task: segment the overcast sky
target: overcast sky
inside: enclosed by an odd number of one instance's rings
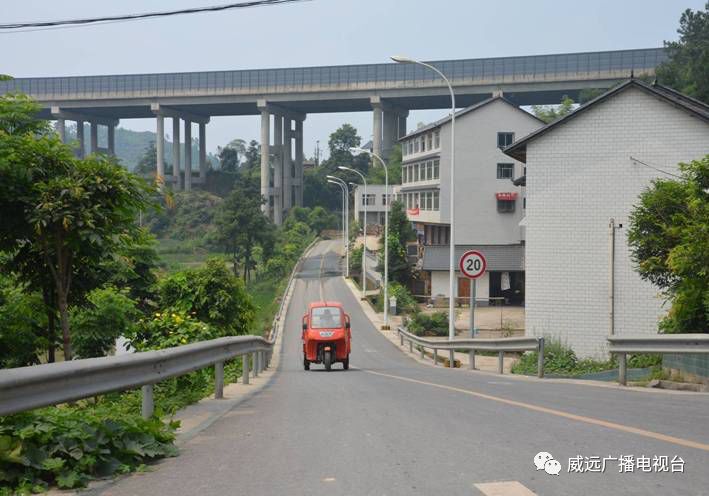
[[[679,15],[685,8],[702,9],[705,0],[605,0],[587,1],[517,0],[314,0],[302,3],[75,28],[1,35],[0,72],[17,77],[244,69],[388,62],[389,55],[402,54],[425,60],[507,56],[657,47],[665,40],[676,40]],[[1,23],[77,18],[223,4],[230,0],[127,0],[110,2],[91,0],[2,0]],[[345,121],[354,124],[365,141],[371,138],[371,113],[309,115],[305,124],[305,154],[312,157],[317,139],[325,149],[329,134]],[[257,117],[219,117],[207,126],[210,151],[234,138],[259,139],[259,122]],[[409,128],[414,128],[418,122],[428,122],[444,115],[445,111],[418,111],[410,113]],[[155,130],[154,120],[121,120],[121,126],[138,130]]]

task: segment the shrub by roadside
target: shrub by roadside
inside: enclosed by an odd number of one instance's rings
[[[448,336],[448,313],[442,312],[435,312],[430,315],[419,312],[413,314],[413,316],[405,320],[404,325],[409,331],[418,336]]]

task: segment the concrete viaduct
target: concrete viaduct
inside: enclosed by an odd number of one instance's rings
[[[261,191],[269,200],[265,206],[276,223],[280,224],[286,211],[294,205],[303,205],[303,123],[308,113],[371,111],[373,115],[373,146],[375,152],[387,156],[398,138],[406,134],[406,120],[409,110],[447,108],[450,104],[448,88],[433,72],[416,64],[377,64],[183,73],[26,78],[0,82],[0,93],[19,91],[28,94],[42,105],[41,118],[56,120],[61,134],[66,120],[76,120],[80,154],[84,149],[83,122],[90,122],[90,151],[98,152],[98,127],[107,126],[107,153],[114,153],[115,127],[120,119],[156,117],[158,178],[176,189],[191,189],[192,184],[204,181],[206,173],[205,127],[211,116],[261,115]],[[575,98],[583,89],[604,88],[630,76],[653,75],[656,67],[667,58],[663,48],[441,61],[431,62],[450,78],[460,107],[468,106],[498,91],[519,105],[559,103],[564,94]],[[185,146],[185,156],[180,159],[180,120],[184,121],[184,142],[191,143],[192,122],[199,124],[199,176],[193,179],[191,147]],[[172,117],[173,131],[173,172],[166,176],[164,157],[164,120]],[[184,166],[184,184],[180,184],[180,161]]]

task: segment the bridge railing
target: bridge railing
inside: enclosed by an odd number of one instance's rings
[[[709,334],[693,333],[686,334],[671,334],[644,336],[608,336],[609,351],[617,356],[619,365],[619,374],[618,381],[622,386],[627,384],[627,354],[642,353],[655,353],[659,354],[670,353],[674,354],[697,353],[709,353]]]
[[[449,367],[454,367],[454,354],[456,350],[467,350],[469,354],[469,367],[472,371],[475,367],[475,355],[477,351],[490,351],[498,353],[498,373],[503,374],[504,358],[504,352],[511,352],[538,351],[538,377],[542,378],[544,374],[544,337],[515,337],[491,339],[483,339],[479,338],[469,339],[440,340],[424,338],[411,333],[400,326],[397,330],[402,347],[408,341],[409,352],[413,353],[414,345],[418,346],[421,357],[423,360],[426,348],[432,350],[434,366],[438,361],[438,350],[449,350]]]
[[[154,412],[153,385],[161,381],[211,366],[215,366],[215,398],[223,398],[224,374],[224,361],[242,356],[242,379],[245,384],[249,383],[249,356],[253,357],[253,373],[256,377],[267,365],[267,356],[272,349],[274,343],[258,336],[232,336],[167,349],[100,358],[85,359],[10,369],[0,370],[0,416],[21,412],[41,407],[64,403],[111,392],[142,388],[142,412],[144,417],[150,417]]]

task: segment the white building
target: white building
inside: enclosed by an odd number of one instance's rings
[[[495,96],[456,113],[456,218],[455,222],[456,250],[461,252],[468,247],[480,248],[487,257],[489,272],[478,281],[478,297],[507,297],[519,301],[524,295],[523,232],[519,224],[524,215],[525,200],[510,180],[523,174],[523,164],[504,155],[500,149],[514,142],[515,136],[523,136],[543,126],[542,121],[500,96]],[[400,138],[402,149],[402,184],[399,196],[406,206],[408,216],[418,230],[421,249],[424,284],[419,290],[433,296],[448,296],[448,252],[450,217],[450,116]],[[467,297],[469,293],[469,279],[460,278],[456,291],[458,297]]]
[[[709,107],[666,88],[630,79],[561,119],[527,136],[505,150],[508,155],[526,163],[527,214],[526,219],[526,331],[531,335],[556,337],[570,346],[581,356],[606,356],[606,337],[612,332],[619,335],[656,334],[658,321],[666,311],[658,288],[641,279],[634,269],[627,243],[629,214],[639,195],[656,178],[667,178],[677,173],[677,164],[702,157],[709,152]],[[611,276],[614,284],[614,318],[610,318],[611,300]],[[614,269],[611,264],[611,232],[615,234]],[[610,228],[612,218],[616,228]]]
[[[367,213],[367,223],[370,225],[377,225],[384,226],[385,220],[385,213],[390,202],[393,201],[398,185],[389,185],[389,195],[385,194],[385,186],[380,184],[368,184],[367,189],[367,196],[364,195],[364,185],[357,185],[353,188],[354,216],[362,227],[364,223],[364,209],[366,203]]]

